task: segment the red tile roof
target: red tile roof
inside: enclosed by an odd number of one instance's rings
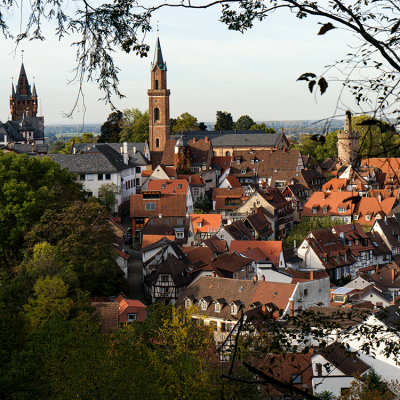
[[[164,216],[186,216],[186,194],[178,194],[161,194],[161,197],[158,199],[143,199],[143,194],[132,194],[130,200],[130,214],[132,218],[137,217],[150,217],[158,214],[162,214]],[[145,203],[156,203],[156,210],[145,210]]]
[[[151,180],[148,184],[147,191],[159,191],[163,194],[175,194],[182,193],[187,194],[188,188],[188,181],[184,179],[169,180],[159,179]]]
[[[322,190],[338,192],[340,188],[341,190],[339,191],[346,191],[347,183],[347,179],[337,178],[336,179],[332,179],[327,182],[322,186]]]
[[[225,178],[228,181],[232,188],[241,188],[242,186],[238,180],[236,176],[229,176]]]
[[[189,214],[192,220],[194,233],[202,233],[217,232],[221,226],[222,220],[222,216],[219,214]],[[200,227],[198,226],[199,222],[201,225]]]
[[[242,187],[238,188],[231,188],[233,189],[227,188],[214,188],[212,191],[212,200],[216,200],[217,196],[230,197],[240,197],[244,196],[244,189],[245,188]]]
[[[186,247],[182,249],[184,253],[194,265],[196,263],[206,264],[211,262],[213,254],[214,254],[212,250],[208,247]]]
[[[119,303],[115,302],[92,302],[91,306],[92,305],[100,315],[100,319],[102,324],[102,329],[101,333],[106,334],[118,329],[119,317]]]
[[[236,252],[257,261],[264,260],[271,260],[276,266],[279,261],[282,250],[282,241],[263,241],[251,240],[247,241],[237,240],[232,240],[230,246],[229,253]]]
[[[173,235],[143,235],[142,240],[142,249],[162,239],[163,238],[173,241],[175,240],[175,236]]]

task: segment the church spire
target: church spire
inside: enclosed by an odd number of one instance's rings
[[[32,97],[38,97],[37,94],[36,89],[34,81],[33,84]]]
[[[154,69],[157,64],[161,70],[165,70],[166,68],[166,64],[164,63],[162,54],[159,36],[158,32],[157,34],[156,46],[155,50],[154,57],[152,65],[152,69]]]
[[[11,98],[15,98],[15,93],[13,81],[13,77],[12,80],[12,91]]]

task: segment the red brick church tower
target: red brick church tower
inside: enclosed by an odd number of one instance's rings
[[[36,117],[37,113],[38,103],[38,99],[34,82],[32,91],[28,81],[23,62],[22,63],[20,73],[15,91],[13,82],[12,85],[12,92],[10,98],[10,111],[13,121],[18,120],[23,116]]]
[[[166,64],[163,59],[159,37],[157,36],[156,46],[153,63],[151,65],[151,88],[148,92],[149,100],[149,141],[150,151],[152,154],[152,158],[160,158],[164,149],[166,141],[170,138],[170,123],[169,102],[170,90],[167,89],[167,69]]]

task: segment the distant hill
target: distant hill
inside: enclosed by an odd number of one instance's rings
[[[100,134],[100,129],[102,124],[85,124],[82,128],[82,124],[70,125],[72,124],[60,125],[45,125],[44,133],[46,137],[57,135],[79,135],[84,132],[92,133],[96,135]]]

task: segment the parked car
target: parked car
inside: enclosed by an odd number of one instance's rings
[[[132,244],[132,235],[130,234],[126,234],[125,237],[125,244]]]

